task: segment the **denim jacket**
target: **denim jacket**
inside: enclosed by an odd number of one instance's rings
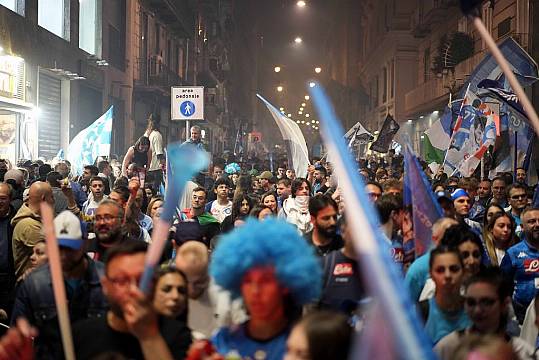
[[[38,328],[39,334],[35,341],[36,359],[60,359],[64,358],[53,290],[50,269],[48,265],[43,265],[31,272],[18,288],[11,321],[13,325],[17,318],[23,316],[27,318],[31,324]],[[68,298],[68,306],[71,325],[83,319],[104,317],[109,307],[101,287],[100,278],[104,273],[104,264],[96,262],[87,257],[88,265],[86,273],[74,292],[68,292],[66,284],[66,293],[72,293]]]

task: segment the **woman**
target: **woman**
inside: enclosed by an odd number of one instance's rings
[[[258,205],[254,207],[250,213],[250,216],[259,220],[263,220],[267,217],[275,215],[272,210],[268,207],[264,205]]]
[[[267,207],[271,210],[274,215],[277,215],[277,198],[274,192],[270,191],[262,195],[261,199],[260,200],[260,205],[263,205]]]
[[[155,276],[156,281],[153,302],[153,306],[156,312],[164,316],[176,319],[183,322],[185,325],[187,318],[187,308],[188,304],[187,295],[187,290],[188,282],[185,274],[180,270],[168,265],[163,265],[157,272]]]
[[[339,313],[328,311],[321,311],[308,314],[302,318],[300,322],[295,325],[287,341],[287,351],[283,360],[324,360],[329,359],[340,360],[344,360],[348,359],[351,341],[352,329],[348,323],[345,315]]]
[[[512,216],[504,212],[497,212],[490,217],[490,220],[484,228],[483,237],[490,262],[493,266],[500,266],[502,260],[507,249],[516,243],[518,239],[515,232],[516,228],[515,222]]]
[[[20,282],[25,279],[30,273],[38,267],[48,262],[48,256],[46,250],[46,244],[45,240],[39,240],[36,244],[32,249],[32,254],[30,257],[31,266],[25,272],[22,277],[19,281]]]
[[[482,258],[484,253],[482,242],[478,235],[471,231],[469,231],[464,233],[455,244],[458,250],[464,266],[463,281],[465,281],[479,272],[482,266],[483,260]]]
[[[465,303],[464,307],[472,323],[466,329],[452,332],[439,341],[434,349],[441,360],[457,359],[456,353],[463,340],[474,334],[481,335],[494,335],[504,343],[509,345],[517,356],[513,357],[497,353],[500,359],[533,359],[533,348],[521,338],[511,336],[507,331],[507,326],[511,311],[510,307],[511,301],[512,287],[497,267],[482,270],[467,280],[464,291]],[[475,357],[479,359],[486,359],[486,357]]]
[[[312,230],[311,218],[308,207],[309,207],[309,201],[312,190],[311,185],[305,178],[297,178],[291,182],[291,196],[283,201],[283,205],[279,215],[280,218],[284,218],[288,222],[295,225],[302,234],[304,234]]]
[[[486,208],[485,215],[483,223],[483,229],[485,229],[488,225],[489,221],[490,221],[494,214],[500,213],[504,213],[505,211],[500,205],[496,204],[492,203],[494,204],[491,204]]]
[[[235,227],[242,224],[253,208],[254,204],[254,200],[249,196],[245,194],[240,194],[234,201],[233,203],[231,215],[227,216],[223,221],[221,225],[221,230],[223,233],[227,232],[231,230]]]
[[[135,163],[137,168],[140,169],[148,168],[152,158],[152,151],[150,148],[150,142],[148,137],[143,136],[138,139],[134,145],[129,148],[124,158],[122,166],[122,175],[127,177],[127,171],[128,167],[131,163]]]
[[[457,249],[442,245],[431,251],[429,265],[430,271],[430,275],[436,286],[435,294],[433,298],[420,302],[420,306],[421,312],[425,321],[425,330],[432,340],[434,345],[442,338],[453,331],[463,329],[471,324],[464,310],[464,299],[461,294],[461,288],[464,271],[463,270],[463,262]]]
[[[152,198],[147,207],[147,211],[146,214],[151,218],[153,223],[155,224],[155,223],[158,218],[159,211],[158,210],[163,207],[164,201],[162,197],[158,196]]]

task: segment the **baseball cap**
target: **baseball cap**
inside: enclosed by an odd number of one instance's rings
[[[83,244],[81,224],[79,220],[71,211],[65,210],[58,215],[54,220],[55,233],[58,241],[59,246],[67,247],[72,249],[79,250]]]
[[[17,169],[11,169],[7,171],[4,176],[4,182],[7,182],[7,180],[11,180],[15,181],[16,184],[22,184],[24,180],[24,177],[23,172]]]
[[[463,196],[469,197],[469,195],[465,190],[461,188],[457,188],[456,191],[455,189],[451,195],[451,198],[453,201],[461,197],[465,197]]]
[[[258,177],[258,179],[265,179],[269,180],[273,178],[273,174],[269,171],[263,171]]]
[[[452,201],[451,196],[448,192],[443,191],[439,191],[435,193],[436,197],[439,203],[441,200],[445,200]]]

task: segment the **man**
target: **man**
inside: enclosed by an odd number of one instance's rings
[[[103,160],[98,162],[97,166],[99,172],[97,176],[101,177],[103,179],[104,185],[104,194],[109,195],[112,187],[114,184],[114,177],[112,173],[112,168],[110,164],[107,160]]]
[[[505,211],[509,212],[515,221],[516,225],[516,234],[520,237],[522,229],[521,224],[521,220],[520,216],[522,212],[527,205],[527,186],[517,182],[513,184],[508,187],[508,198],[510,207]]]
[[[381,230],[391,248],[391,255],[395,263],[396,263],[402,268],[404,261],[404,250],[402,246],[402,238],[399,234],[402,229],[403,220],[405,215],[404,210],[402,197],[399,195],[384,194],[374,203],[380,219],[380,224]]]
[[[13,228],[11,224],[11,221],[15,214],[15,210],[11,205],[11,189],[9,185],[4,183],[0,183],[0,309],[4,309],[10,315],[13,302],[13,294],[15,283],[15,276],[12,247],[12,242]]]
[[[178,248],[177,254],[175,259],[176,267],[186,275],[188,282],[188,326],[193,332],[193,337],[197,339],[205,338],[209,339],[216,329],[224,326],[228,326],[241,323],[247,319],[245,312],[243,311],[241,301],[237,300],[231,303],[230,294],[224,291],[217,286],[210,277],[208,271],[209,260],[208,255],[208,249],[203,243],[196,241],[189,241]]]
[[[481,270],[466,281],[464,293],[464,308],[473,325],[463,330],[452,332],[441,339],[436,345],[434,349],[440,360],[447,360],[454,359],[459,346],[464,339],[472,335],[488,335],[497,337],[511,346],[514,353],[518,359],[534,359],[534,349],[521,338],[508,335],[506,328],[509,315],[509,308],[511,292],[511,287],[497,268],[487,268]]]
[[[175,225],[176,229],[174,238],[177,246],[181,246],[185,241],[192,240],[200,241],[208,247],[212,246],[212,241],[220,232],[220,224],[218,220],[207,211],[205,210],[206,198],[206,190],[201,187],[197,187],[192,191],[191,207],[184,209],[180,214],[180,220]]]
[[[85,255],[87,241],[83,236],[79,219],[69,211],[64,211],[54,219],[54,226],[60,250],[60,259],[66,290],[70,322],[74,324],[84,319],[93,318],[104,317],[109,306],[103,295],[99,279],[100,275],[103,271],[103,264],[95,262]],[[56,305],[49,266],[41,266],[32,271],[21,284],[18,290],[11,320],[12,326],[20,316],[25,318],[38,329],[39,335],[35,341],[36,359],[55,359],[64,358]]]
[[[144,229],[149,232],[153,229],[153,223],[152,219],[141,210],[143,205],[145,193],[143,188],[138,188],[136,192],[135,200],[131,208],[132,216],[136,219],[138,224]]]
[[[383,194],[401,195],[403,186],[401,182],[399,180],[393,179],[389,179],[384,182],[383,187]]]
[[[527,174],[526,170],[522,167],[518,167],[516,170],[516,183],[522,184],[525,185],[527,184]]]
[[[335,250],[329,253],[323,260],[323,286],[319,304],[320,308],[328,308],[343,312],[350,316],[356,310],[358,302],[366,295],[365,288],[362,281],[358,259],[347,222],[345,214],[339,221],[339,225],[344,243],[344,247],[339,250]]]
[[[12,242],[16,278],[19,280],[30,266],[30,257],[32,253],[33,246],[42,238],[40,208],[41,202],[45,202],[54,207],[54,201],[52,189],[48,183],[37,181],[30,186],[29,190],[28,201],[19,210],[12,220],[11,223],[14,228]]]
[[[53,192],[54,202],[55,202],[54,211],[55,215],[57,215],[63,211],[68,209],[68,200],[61,188],[61,181],[63,181],[62,175],[55,171],[51,171],[46,178],[47,183],[51,186]]]
[[[518,321],[522,324],[527,307],[534,298],[536,291],[536,285],[539,281],[539,208],[527,208],[522,211],[521,216],[523,232],[522,241],[509,248],[502,260],[500,267],[506,276],[513,281],[514,285],[513,299],[513,305]]]
[[[259,180],[260,188],[260,195],[270,191],[273,191],[273,174],[269,171],[264,171],[256,178]]]
[[[24,182],[24,176],[22,171],[18,169],[10,169],[5,173],[4,178],[4,182],[8,184],[12,187],[12,193],[11,204],[14,208],[16,212],[19,210],[23,203],[23,193],[25,189]]]
[[[128,241],[109,250],[106,258],[104,275],[100,278],[103,292],[110,305],[110,309],[104,316],[79,322],[73,328],[73,341],[77,359],[92,359],[104,354],[114,354],[118,357],[126,359],[184,359],[191,340],[189,331],[185,325],[168,318],[159,318],[151,306],[151,302],[138,288],[144,269],[147,246],[144,242],[134,241]]]
[[[81,190],[87,194],[90,190],[90,181],[92,177],[98,176],[99,171],[97,167],[93,165],[85,165],[83,169],[83,173],[81,178],[80,180]]]
[[[93,222],[93,217],[98,206],[101,201],[107,197],[104,193],[104,182],[102,178],[98,176],[93,176],[90,181],[90,187],[91,195],[88,199],[83,206],[82,210],[83,216],[85,221],[89,222]]]
[[[305,238],[309,244],[313,246],[318,256],[324,256],[332,251],[341,249],[344,245],[343,241],[340,235],[337,234],[337,226],[338,204],[329,196],[320,194],[310,198],[309,203],[309,211],[313,228],[312,230],[305,234]]]
[[[475,197],[472,207],[470,211],[470,217],[471,219],[480,223],[483,223],[486,209],[488,205],[491,198],[491,182],[488,178],[482,180],[478,185],[477,190],[477,194]]]
[[[237,326],[219,329],[211,341],[222,356],[236,352],[238,358],[263,358],[267,360],[283,359],[286,349],[286,339],[290,331],[290,326],[296,314],[301,314],[301,306],[318,298],[321,285],[321,273],[319,264],[308,244],[300,237],[295,227],[282,221],[274,219],[267,219],[261,222],[252,220],[224,236],[212,256],[210,272],[217,284],[229,291],[236,297],[241,296],[249,315],[249,320]]]
[[[294,169],[287,169],[286,172],[286,177],[291,181],[292,181],[296,178],[296,174]]]
[[[503,208],[507,207],[508,205],[506,195],[506,183],[503,177],[500,176],[493,179],[492,184],[492,197],[491,202],[493,202],[499,205]]]
[[[94,225],[94,230],[96,237],[89,246],[88,252],[93,253],[94,260],[99,260],[103,259],[105,251],[113,246],[127,241],[129,237],[126,230],[122,226],[124,215],[124,210],[116,201],[109,199],[104,199],[98,206],[95,212],[93,221]]]
[[[158,190],[160,186],[164,181],[162,168],[165,161],[163,146],[163,140],[162,135],[159,131],[160,117],[159,113],[152,113],[148,118],[148,125],[145,134],[149,139],[152,156],[148,171],[148,177],[147,181],[152,184],[154,189]]]
[[[429,272],[430,250],[424,254],[417,258],[409,267],[405,277],[405,286],[409,289],[411,297],[414,302],[418,301],[423,288],[430,276]],[[458,222],[454,218],[442,217],[435,222],[432,227],[432,246],[437,247],[440,243],[447,229],[452,226],[458,225]]]
[[[382,186],[378,183],[373,181],[369,181],[365,186],[365,190],[371,202],[374,203],[382,196],[383,191]]]
[[[464,189],[458,188],[451,194],[455,211],[455,217],[458,222],[467,224],[475,233],[481,234],[482,232],[481,225],[475,221],[469,219],[469,215],[471,203],[471,197]]]
[[[74,182],[69,180],[69,185],[72,190],[78,207],[82,209],[83,204],[87,201],[87,193],[82,190],[81,186],[78,182]],[[62,177],[62,179],[69,179],[70,169],[67,163],[61,162],[55,165],[55,171],[59,173]]]
[[[205,150],[204,145],[202,141],[201,130],[200,126],[196,125],[195,125],[191,127],[190,132],[190,139],[189,139],[182,144],[182,146],[185,145],[189,144],[194,146],[198,149],[203,150]]]
[[[286,169],[283,167],[278,167],[277,174],[277,179],[279,180],[288,178],[286,176]]]
[[[225,217],[230,216],[232,209],[232,201],[230,201],[228,197],[230,185],[227,178],[220,178],[215,181],[214,187],[214,191],[217,197],[217,199],[206,204],[205,211],[208,212],[213,216],[214,216],[221,224]]]
[[[313,180],[312,187],[313,191],[312,195],[314,195],[320,192],[320,193],[324,193],[328,189],[325,185],[326,181],[327,173],[326,169],[322,166],[317,166],[314,171],[313,176],[314,182]]]
[[[277,189],[276,191],[277,193],[278,209],[282,208],[283,201],[288,198],[291,194],[291,182],[288,178],[284,178],[277,181]]]

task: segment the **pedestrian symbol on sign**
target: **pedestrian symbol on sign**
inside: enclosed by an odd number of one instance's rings
[[[188,117],[192,116],[195,112],[195,106],[193,102],[189,101],[185,101],[180,104],[180,111],[184,116]]]

